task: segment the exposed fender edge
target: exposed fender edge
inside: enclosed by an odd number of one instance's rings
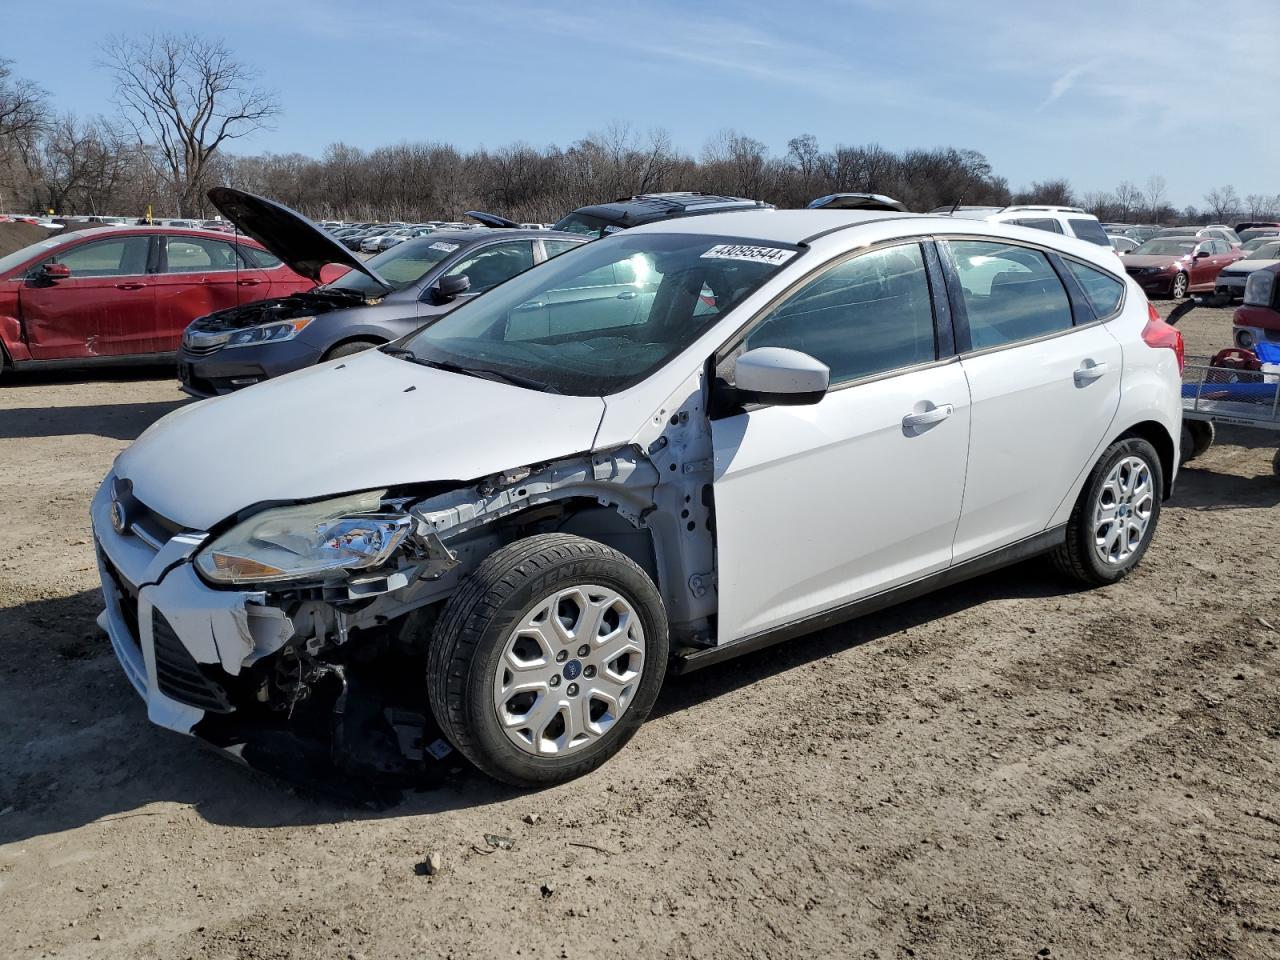
[[[726,644],[675,655],[670,668],[674,674],[686,673],[860,617],[995,570],[1011,563],[1048,552],[1066,540],[1066,524],[1039,533],[1010,545],[968,560],[923,578]]]

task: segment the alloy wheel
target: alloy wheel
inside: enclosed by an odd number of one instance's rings
[[[1094,544],[1096,552],[1103,562],[1111,566],[1126,563],[1141,546],[1147,534],[1155,504],[1155,490],[1150,467],[1144,459],[1136,456],[1125,456],[1112,468],[1097,495],[1094,508]]]
[[[1186,274],[1179,273],[1174,279],[1172,287],[1172,295],[1174,299],[1182,299],[1187,295],[1188,285],[1188,279]]]
[[[639,686],[644,667],[645,638],[642,623],[630,601],[615,589],[586,583],[562,589],[538,601],[517,620],[508,637],[494,675],[493,702],[499,723],[507,738],[522,751],[538,756],[559,756],[579,750],[603,737],[626,712]]]

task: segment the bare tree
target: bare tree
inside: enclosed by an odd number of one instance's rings
[[[1146,208],[1150,221],[1159,222],[1163,216],[1168,203],[1166,192],[1167,183],[1164,177],[1159,175],[1152,175],[1148,179],[1143,192],[1143,198],[1146,203]]]
[[[1070,183],[1066,179],[1061,178],[1039,182],[1033,182],[1030,187],[1015,194],[1012,201],[1016,204],[1039,204],[1069,206],[1074,206],[1076,202]]]
[[[1127,180],[1121,182],[1117,187],[1114,194],[1117,215],[1120,220],[1127,222],[1131,215],[1136,214],[1143,198],[1142,191],[1134,184]]]
[[[4,152],[5,144],[16,138],[32,136],[44,126],[48,111],[48,102],[46,92],[33,82],[13,77],[10,60],[0,58],[0,152]]]
[[[1276,212],[1280,206],[1275,203],[1280,197],[1271,198],[1259,193],[1254,193],[1246,196],[1243,202],[1244,208],[1250,220],[1260,220],[1271,215]]]
[[[1231,215],[1237,212],[1239,205],[1239,199],[1233,186],[1227,185],[1210,190],[1205,196],[1205,200],[1213,217],[1221,222]]]
[[[138,40],[121,36],[105,45],[106,66],[114,76],[118,103],[140,144],[155,143],[166,174],[172,181],[180,215],[186,215],[199,206],[199,197],[211,158],[223,143],[249,134],[266,126],[279,109],[274,94],[254,85],[255,73],[237,60],[223,42],[190,35],[165,35]]]

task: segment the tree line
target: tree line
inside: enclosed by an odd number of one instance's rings
[[[204,195],[209,186],[224,184],[272,197],[317,219],[392,220],[460,219],[468,209],[484,209],[522,221],[553,221],[577,206],[652,191],[693,190],[750,197],[793,208],[831,192],[885,193],[919,212],[950,205],[1059,204],[1084,207],[1104,221],[1199,222],[1280,218],[1280,194],[1239,197],[1230,185],[1208,190],[1202,207],[1175,208],[1167,199],[1165,178],[1153,174],[1141,187],[1125,180],[1113,190],[1077,194],[1067,179],[1046,179],[1014,191],[978,150],[947,147],[893,151],[875,144],[822,146],[810,133],[792,138],[781,156],[745,133],[726,129],[711,137],[695,157],[676,148],[665,130],[640,131],[620,122],[566,146],[516,143],[496,149],[465,150],[439,142],[407,142],[365,150],[338,141],[317,157],[297,153],[240,155],[229,150],[234,141],[270,126],[281,105],[223,42],[187,34],[112,39],[103,46],[101,67],[115,87],[114,114],[100,118],[57,112],[45,90],[13,74],[10,61],[0,59],[0,210],[138,216],[150,207],[157,216],[207,217],[213,214]]]

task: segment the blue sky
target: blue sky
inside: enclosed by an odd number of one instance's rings
[[[222,37],[278,93],[284,109],[273,130],[236,143],[236,152],[318,152],[337,139],[366,148],[403,140],[440,140],[468,147],[517,141],[564,144],[620,120],[639,132],[664,126],[678,147],[694,155],[716,131],[732,127],[784,152],[788,137],[813,132],[823,146],[876,142],[893,149],[947,145],[981,150],[1015,189],[1036,179],[1066,176],[1080,193],[1163,175],[1173,203],[1202,205],[1205,191],[1229,183],[1242,195],[1280,192],[1280,128],[1275,107],[1280,91],[1280,14],[1272,0],[1218,6],[1200,0],[961,3],[944,0],[845,0],[841,2],[596,2],[488,0],[233,0],[180,4],[165,0],[65,1],[55,9],[36,3],[9,5],[0,55],[15,59],[15,72],[47,87],[60,109],[89,114],[110,111],[111,90],[105,73],[93,66],[103,37],[127,30],[193,31]]]

